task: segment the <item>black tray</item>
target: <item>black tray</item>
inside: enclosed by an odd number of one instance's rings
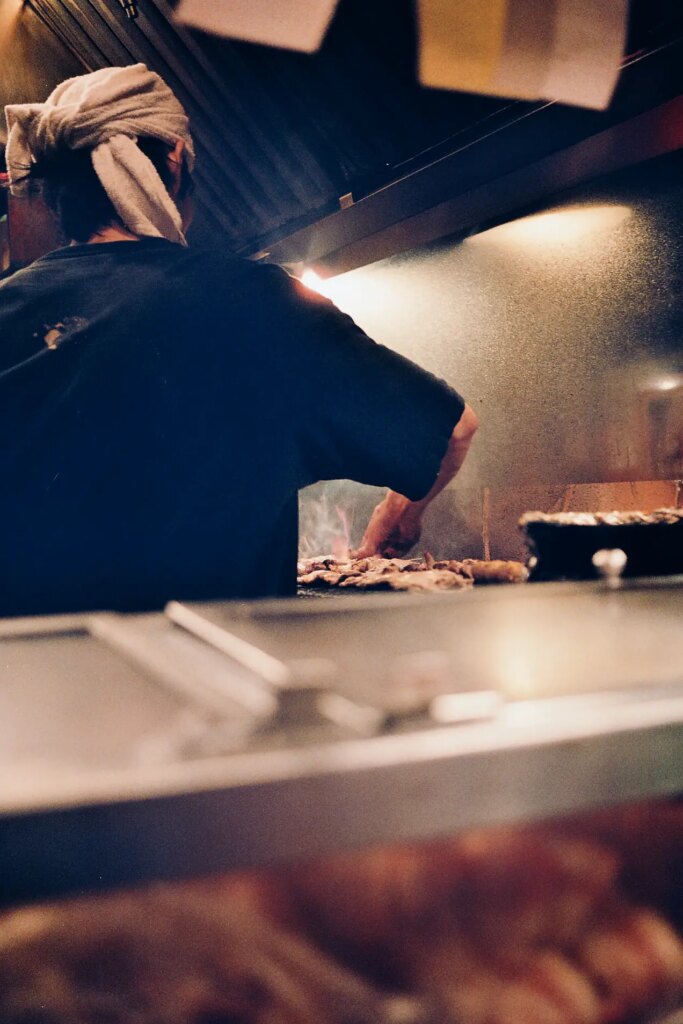
[[[674,575],[683,573],[683,522],[676,523],[626,524],[612,525],[604,524],[586,525],[539,522],[527,522],[523,528],[531,555],[537,560],[531,563],[530,581],[542,581],[562,579],[596,579],[599,574],[592,562],[594,554],[601,549],[621,549],[628,556],[623,575],[628,577]]]

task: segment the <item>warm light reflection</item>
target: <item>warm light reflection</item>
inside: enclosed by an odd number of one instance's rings
[[[533,659],[530,655],[528,644],[524,638],[515,635],[504,629],[493,648],[493,655],[501,690],[508,699],[521,700],[536,696],[534,682]]]
[[[562,209],[554,210],[517,219],[487,230],[469,238],[467,244],[477,243],[546,246],[559,246],[579,243],[592,236],[611,230],[627,219],[632,213],[631,207],[623,205],[578,205]]]

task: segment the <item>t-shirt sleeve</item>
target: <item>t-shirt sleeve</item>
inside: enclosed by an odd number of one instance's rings
[[[424,497],[434,483],[450,437],[464,409],[464,399],[444,381],[382,345],[373,341],[347,316],[326,299],[309,290],[277,267],[259,268],[267,296],[265,308],[278,344],[285,347],[281,353],[284,378],[281,385],[287,388],[300,455],[302,475],[300,486],[326,479],[348,479],[389,488],[417,501]]]

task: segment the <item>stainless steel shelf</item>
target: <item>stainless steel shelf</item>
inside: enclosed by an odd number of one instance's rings
[[[0,646],[15,657],[13,671],[0,671],[0,694],[13,692],[15,755],[0,766],[0,873],[4,902],[56,893],[310,857],[337,849],[446,834],[468,826],[553,816],[602,805],[683,791],[683,583],[658,581],[612,593],[598,585],[550,585],[425,599],[408,597],[322,603],[311,613],[299,601],[196,607],[190,611],[216,628],[201,640],[162,615],[3,623]],[[505,698],[492,718],[440,726],[426,716],[395,720],[392,731],[360,736],[353,719],[286,726],[273,715],[279,697],[257,671],[211,645],[221,631],[251,644],[263,632],[265,653],[289,669],[299,650],[292,637],[300,627],[304,647],[311,635],[334,635],[342,648],[356,636],[360,658],[367,643],[357,631],[357,615],[376,622],[374,643],[391,661],[391,633],[400,624],[401,656],[422,650],[421,620],[431,622],[432,635],[454,655],[478,643],[477,621],[489,636],[482,687],[496,687]],[[54,744],[55,728],[35,713],[43,690],[64,685],[65,665],[77,666],[78,655],[56,662],[49,644],[63,644],[65,635],[97,646],[97,666],[72,674],[70,743]],[[590,652],[588,623],[603,620],[608,644],[598,657],[599,675],[575,680],[564,663],[557,671],[558,686],[535,677],[561,652],[576,650],[575,670]],[[490,653],[515,635],[514,692],[506,692],[505,660]],[[454,678],[442,681],[445,693],[473,687],[454,659]],[[633,670],[633,638],[657,637]],[[539,607],[546,648],[542,658],[532,643]],[[365,694],[375,709],[388,699],[387,676],[380,695]],[[128,714],[110,715],[114,695],[128,702]],[[357,679],[341,696],[361,704]],[[79,700],[90,692],[88,716],[78,717]],[[20,647],[34,644],[30,659],[17,658]],[[17,686],[17,664],[23,665],[24,682]],[[163,701],[163,715],[154,711],[154,699]],[[153,708],[145,726],[140,711]],[[62,665],[60,682],[54,676],[55,664]],[[145,700],[131,696],[142,685]],[[621,650],[608,638],[622,636]]]

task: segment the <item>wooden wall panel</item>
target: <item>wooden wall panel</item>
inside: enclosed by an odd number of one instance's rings
[[[42,102],[60,81],[83,72],[83,66],[61,41],[44,23],[33,9],[19,0],[0,0],[0,108],[11,103]],[[9,224],[2,228],[5,245],[9,242],[9,259],[13,268],[22,266],[64,243],[54,220],[40,198],[10,198],[9,204]],[[0,116],[0,144],[6,142],[6,128],[4,116]],[[6,251],[2,261],[7,261]]]
[[[19,0],[1,0],[0,5],[0,108],[9,103],[41,102],[60,81],[83,72],[83,66],[69,51],[61,41],[40,19],[30,6],[22,4]],[[0,141],[5,142],[5,125],[3,116],[0,120]]]

